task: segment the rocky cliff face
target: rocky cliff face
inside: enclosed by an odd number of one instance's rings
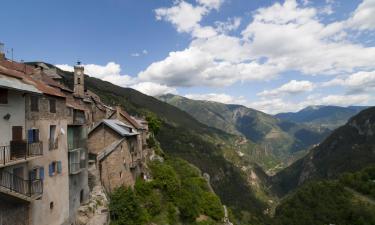
[[[363,111],[349,120],[347,124],[335,130],[328,138],[315,148],[306,156],[293,164],[273,177],[275,186],[281,194],[284,194],[305,182],[312,179],[319,178],[335,178],[345,172],[354,172],[371,165],[375,165],[375,106]]]

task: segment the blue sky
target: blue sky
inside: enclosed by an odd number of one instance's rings
[[[191,98],[241,104],[271,113],[298,110],[308,105],[324,104],[341,105],[375,105],[375,71],[375,0],[352,1],[324,0],[317,1],[299,0],[274,1],[260,0],[119,0],[80,0],[50,1],[4,0],[0,17],[0,42],[5,43],[6,57],[11,58],[10,49],[13,48],[15,60],[36,61],[47,61],[69,71],[78,59],[84,63],[88,74],[122,86],[131,87],[150,95],[173,93]]]

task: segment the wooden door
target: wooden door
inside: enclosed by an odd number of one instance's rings
[[[13,126],[12,129],[12,140],[14,141],[18,141],[22,140],[23,135],[22,134],[23,127],[21,126]]]

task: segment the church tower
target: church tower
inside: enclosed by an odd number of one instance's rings
[[[74,93],[75,95],[80,97],[84,97],[84,67],[82,66],[80,60],[79,62],[78,60],[77,65],[74,66]]]

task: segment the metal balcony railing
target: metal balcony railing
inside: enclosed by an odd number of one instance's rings
[[[8,146],[0,146],[0,166],[3,166],[9,164],[13,164],[18,161],[23,161],[28,159],[29,158],[43,155],[43,147],[42,142],[28,143],[24,141],[11,141],[11,144]]]
[[[39,179],[33,180],[26,180],[4,170],[0,171],[0,187],[4,188],[12,192],[14,192],[23,195],[27,197],[33,197],[42,195],[43,191],[43,181]]]

